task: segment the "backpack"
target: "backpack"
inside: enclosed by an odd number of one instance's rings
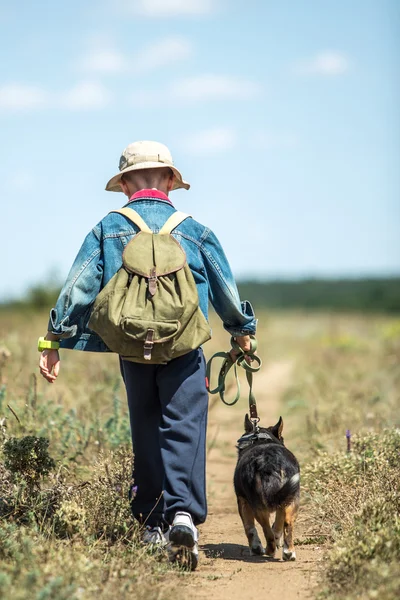
[[[138,226],[139,231],[126,246],[122,255],[122,266],[101,291],[95,299],[88,326],[100,336],[111,351],[119,354],[125,360],[141,363],[164,364],[197,348],[210,339],[210,327],[199,306],[197,288],[183,248],[170,233],[189,216],[178,211],[172,214],[158,233],[153,233],[137,212],[130,208],[112,211],[122,214]]]

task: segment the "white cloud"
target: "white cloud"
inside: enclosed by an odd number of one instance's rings
[[[144,47],[141,51],[131,56],[125,55],[110,44],[109,41],[99,38],[94,38],[90,43],[90,49],[88,53],[81,62],[81,69],[87,72],[96,74],[129,73],[143,73],[167,66],[179,61],[187,59],[192,54],[192,46],[187,38],[180,36],[170,36]]]
[[[125,71],[127,67],[124,55],[116,48],[112,39],[108,34],[96,33],[89,34],[85,40],[86,52],[78,65],[79,70],[96,75],[100,74],[117,73]]]
[[[0,86],[0,110],[9,111],[21,111],[39,109],[45,107],[49,102],[49,95],[47,91],[41,87],[27,84],[13,83]]]
[[[80,110],[101,109],[106,107],[109,103],[111,99],[109,91],[100,83],[89,81],[83,81],[64,93],[62,99],[62,106],[69,110]]]
[[[214,11],[215,0],[123,0],[122,4],[123,8],[131,13],[151,18],[163,18],[167,17],[172,18],[182,16],[196,16],[208,14]]]
[[[163,39],[145,49],[133,58],[131,67],[134,72],[144,72],[156,69],[170,65],[178,61],[187,59],[192,54],[192,46],[186,38],[176,36]]]
[[[300,63],[296,69],[299,74],[304,75],[331,76],[336,76],[341,75],[348,71],[350,64],[349,60],[345,54],[339,52],[329,51],[321,52],[308,62]]]
[[[138,107],[154,107],[162,105],[172,106],[192,104],[198,102],[203,102],[225,100],[248,100],[254,98],[262,92],[262,87],[257,83],[247,80],[226,76],[210,75],[212,74],[191,77],[175,81],[160,91],[152,91],[144,89],[138,89],[131,95],[132,101],[132,105]]]
[[[222,76],[206,74],[181,80],[172,85],[169,92],[170,96],[174,99],[184,101],[202,101],[228,99],[232,98],[237,99],[248,99],[252,98],[261,91],[260,86],[253,82],[227,76]]]
[[[110,48],[93,48],[83,60],[82,65],[83,70],[98,73],[114,73],[126,70],[126,64],[123,55],[114,49]]]
[[[204,155],[218,153],[230,150],[236,146],[237,140],[237,134],[232,128],[214,128],[201,131],[188,136],[182,140],[181,145],[186,152],[196,155]]]
[[[41,109],[51,109],[82,110],[101,109],[106,107],[111,102],[111,94],[104,86],[96,82],[90,81],[83,81],[74,86],[61,92],[50,92],[43,87],[24,84],[22,83],[11,83],[0,86],[0,112],[30,112]]]

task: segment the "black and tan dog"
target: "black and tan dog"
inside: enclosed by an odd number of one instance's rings
[[[274,556],[277,547],[283,547],[283,560],[296,560],[293,539],[293,525],[298,511],[300,490],[300,470],[298,460],[284,445],[282,436],[283,422],[281,416],[276,426],[265,428],[256,426],[246,414],[245,421],[245,433],[238,441],[238,460],[234,475],[234,485],[237,497],[239,512],[249,544],[251,554]],[[261,525],[266,539],[266,549],[264,550],[255,526],[255,519]],[[275,512],[275,522],[271,529],[270,516]]]

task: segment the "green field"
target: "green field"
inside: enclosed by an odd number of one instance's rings
[[[63,351],[60,378],[53,386],[38,376],[36,339],[46,331],[47,315],[9,309],[0,311],[0,439],[3,454],[0,469],[0,596],[12,600],[31,598],[35,600],[93,598],[178,598],[181,579],[191,577],[170,566],[164,556],[153,555],[140,545],[137,531],[131,520],[127,498],[131,465],[129,424],[116,356]],[[390,316],[350,314],[264,312],[259,315],[259,348],[264,362],[279,360],[294,361],[293,377],[284,397],[281,413],[297,425],[291,433],[291,444],[303,466],[303,517],[313,522],[313,533],[327,549],[319,593],[330,598],[396,598],[400,591],[399,561],[400,555],[400,502],[398,483],[400,479],[400,320]],[[213,339],[205,348],[207,354],[227,347],[229,339],[215,319]],[[351,430],[353,446],[351,454],[346,452],[346,429]],[[50,443],[38,442],[30,436],[47,439]]]

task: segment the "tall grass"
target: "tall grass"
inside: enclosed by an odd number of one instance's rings
[[[164,554],[153,554],[141,544],[138,528],[132,520],[128,498],[132,474],[132,458],[128,414],[116,356],[63,352],[60,379],[53,385],[47,384],[38,374],[37,365],[39,355],[35,348],[37,338],[46,329],[47,315],[8,312],[0,321],[0,442],[2,458],[0,465],[0,597],[10,600],[24,600],[28,595],[35,600],[67,600],[101,598],[159,599],[179,596],[175,577],[166,576],[172,572],[179,574],[168,562]]]
[[[9,312],[0,314],[0,442],[2,449],[0,474],[0,596],[12,600],[26,599],[27,589],[34,600],[55,599],[93,599],[101,593],[103,598],[179,598],[178,574],[162,555],[153,555],[140,545],[138,531],[130,516],[128,490],[131,483],[131,457],[129,423],[125,397],[116,356],[63,351],[60,377],[54,385],[47,384],[37,373],[36,338],[46,330],[47,314]],[[290,420],[290,446],[301,460],[303,477],[303,517],[311,535],[326,540],[326,572],[320,587],[327,597],[338,599],[379,598],[390,600],[400,593],[400,585],[396,567],[399,557],[398,503],[400,402],[400,321],[382,316],[285,313],[259,313],[259,349],[265,364],[271,361],[291,361],[295,365],[292,382],[283,400],[282,415]],[[207,354],[228,347],[229,337],[215,324],[215,337],[206,347]],[[351,454],[346,453],[346,429],[351,431],[353,446]]]
[[[332,320],[329,328],[310,336],[306,344],[307,351],[298,359],[295,379],[285,398],[285,408],[297,421],[297,438],[303,457],[303,500],[306,504],[309,530],[312,534],[333,544],[331,551],[327,554],[322,590],[322,596],[339,599],[378,598],[382,600],[392,600],[400,595],[400,431],[400,321],[359,318]],[[346,431],[350,439],[350,452],[347,451]]]

